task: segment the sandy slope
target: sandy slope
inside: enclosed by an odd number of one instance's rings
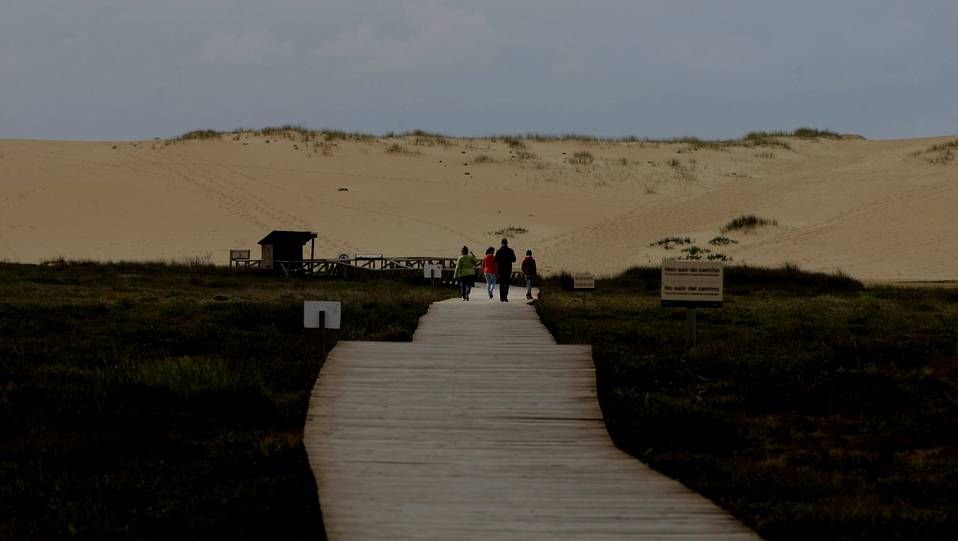
[[[692,151],[684,144],[557,142],[525,141],[533,156],[518,160],[505,142],[457,139],[448,144],[416,144],[415,138],[369,141],[336,141],[327,154],[299,139],[246,136],[166,144],[162,141],[102,143],[0,140],[0,259],[30,262],[56,257],[149,260],[211,255],[215,262],[225,262],[228,248],[251,248],[258,255],[256,241],[272,229],[318,230],[317,257],[365,251],[390,255],[455,255],[464,243],[477,251],[499,242],[493,231],[512,225],[529,229],[512,242],[518,248],[533,247],[544,271],[581,270],[610,273],[632,265],[653,263],[674,252],[648,246],[668,235],[691,235],[699,244],[751,264],[797,263],[805,269],[838,270],[869,280],[954,280],[958,272],[958,161],[937,165],[914,153],[952,138],[888,141],[787,139],[792,148],[744,148]],[[726,221],[747,212],[779,220],[779,226],[728,235],[740,243],[720,249],[707,245]],[[568,158],[578,151],[589,151],[596,159],[589,165],[569,165]],[[397,142],[409,153],[385,151]]]

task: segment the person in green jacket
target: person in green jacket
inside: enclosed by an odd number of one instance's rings
[[[463,246],[461,252],[462,255],[457,259],[454,274],[454,279],[459,279],[461,295],[463,301],[469,301],[469,296],[475,280],[476,268],[479,263],[478,258],[470,252],[468,246]]]

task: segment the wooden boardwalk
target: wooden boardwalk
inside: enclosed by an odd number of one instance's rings
[[[680,540],[757,539],[751,532],[712,503],[615,448],[607,434],[597,402],[591,350],[589,346],[559,346],[538,319],[534,309],[523,302],[524,288],[515,288],[512,302],[488,301],[480,284],[469,303],[455,299],[434,304],[422,319],[412,343],[340,342],[329,356],[312,394],[305,432],[305,444],[316,479],[328,537],[333,540],[400,539],[660,539]]]

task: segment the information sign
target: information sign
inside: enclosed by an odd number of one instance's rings
[[[325,313],[325,329],[341,329],[341,302],[319,301],[304,301],[304,328],[319,328],[319,315],[321,311]]]
[[[424,277],[428,279],[438,278],[442,278],[442,271],[443,267],[438,264],[430,264],[426,263],[424,267]]]
[[[663,260],[661,272],[661,307],[685,307],[689,308],[708,307],[716,308],[723,306],[724,294],[724,265],[720,262],[672,260]]]
[[[595,282],[594,275],[590,273],[581,273],[573,273],[573,289],[595,289]]]

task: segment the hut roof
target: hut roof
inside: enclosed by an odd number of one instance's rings
[[[267,244],[288,243],[295,243],[304,244],[317,237],[317,233],[306,231],[290,231],[274,230],[257,243],[261,245]]]

